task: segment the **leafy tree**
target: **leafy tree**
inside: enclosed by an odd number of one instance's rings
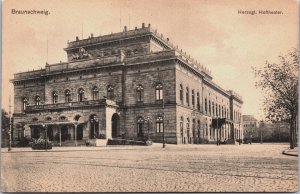
[[[2,119],[2,126],[1,124],[2,129],[4,129],[6,131],[10,130],[9,129],[9,116],[7,112],[3,109],[2,110],[2,115],[1,113]]]
[[[279,121],[288,120],[290,124],[290,148],[293,149],[297,146],[296,141],[296,133],[298,127],[297,123],[298,113],[298,73],[299,55],[297,49],[292,49],[294,50],[288,52],[285,56],[279,56],[279,63],[271,63],[266,60],[265,66],[261,68],[253,68],[254,73],[256,78],[256,87],[261,88],[265,95],[264,106],[264,111],[266,115],[266,119],[273,122]]]
[[[8,146],[9,140],[9,116],[7,112],[3,109],[2,108],[1,118],[2,116],[1,127],[1,147],[3,147]]]

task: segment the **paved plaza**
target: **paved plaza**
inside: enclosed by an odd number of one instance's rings
[[[298,157],[283,155],[282,151],[288,148],[288,144],[222,145],[218,147],[214,145],[167,145],[166,149],[162,149],[160,143],[149,147],[109,147],[55,148],[51,151],[32,151],[28,148],[22,149],[15,148],[9,154],[6,149],[2,149],[2,191],[7,192],[76,192],[177,192],[288,192],[296,192],[298,188]]]

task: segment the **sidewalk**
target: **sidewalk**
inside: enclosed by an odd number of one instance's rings
[[[295,148],[291,150],[292,149],[287,149],[282,152],[282,154],[291,156],[295,156],[298,157],[298,147],[295,147]]]
[[[96,146],[76,146],[78,147],[73,146],[67,147],[58,147],[56,146],[51,149],[45,150],[32,150],[32,148],[30,147],[12,147],[11,151],[8,152],[8,148],[1,148],[1,153],[8,153],[27,152],[60,152],[79,151],[92,151],[111,150],[120,150],[143,149],[156,148],[160,148],[162,144],[158,143],[154,143],[150,146],[146,146],[130,145],[116,145],[100,146],[94,147]],[[171,145],[172,148],[175,145]],[[168,145],[169,147],[171,146],[169,145]]]

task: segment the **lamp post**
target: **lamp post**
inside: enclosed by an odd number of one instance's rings
[[[205,129],[207,128],[204,129],[204,126],[202,120],[201,121],[202,125],[201,123],[202,133],[202,138],[203,136],[202,140],[202,144],[204,144],[204,136],[205,138],[204,134],[204,130],[207,130]]]
[[[196,125],[195,117],[195,113],[193,110],[191,115],[192,119],[192,128],[193,134],[193,138],[195,141],[195,135],[194,137],[195,133],[195,123]],[[190,143],[192,143],[191,141]],[[193,142],[194,142],[194,141],[193,140]]]
[[[240,127],[240,120],[239,123],[239,130],[238,134],[239,138],[239,145],[241,145],[241,140]],[[251,137],[250,136],[250,138],[251,138]]]
[[[45,127],[45,140],[46,150],[47,152],[47,125],[45,124],[41,125],[43,126],[44,129]]]
[[[98,119],[95,114],[91,119],[91,123],[93,126],[93,133],[95,139],[96,137],[96,124],[98,121]]]
[[[75,146],[77,146],[77,129],[78,121],[75,121],[74,125],[75,127],[75,135],[74,133],[75,141]]]
[[[12,139],[12,131],[11,116],[11,108],[10,99],[10,95],[9,97],[9,146],[8,151],[11,151],[12,147],[11,149]]]
[[[262,134],[262,128],[263,122],[262,120],[259,126],[260,130],[260,143],[262,144],[263,143]]]
[[[165,127],[164,123],[165,121],[164,108],[164,99],[162,99],[163,113],[163,148],[165,148],[166,147],[165,142]]]
[[[147,139],[150,140],[150,133],[149,135],[150,131],[150,121],[151,123],[149,115],[146,119],[146,121],[148,125],[148,130],[147,137],[148,135]]]

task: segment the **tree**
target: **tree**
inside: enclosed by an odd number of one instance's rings
[[[9,116],[7,112],[3,109],[2,110],[2,115],[1,113],[2,119],[2,126],[1,124],[2,128],[2,129],[6,130],[4,131],[9,130]]]
[[[264,111],[266,115],[266,119],[273,122],[279,121],[288,120],[290,124],[290,133],[289,137],[290,143],[290,148],[293,149],[297,146],[296,133],[298,130],[297,120],[298,116],[298,73],[299,55],[297,49],[292,49],[294,50],[288,52],[285,56],[279,56],[279,63],[270,63],[266,60],[265,66],[261,68],[253,68],[254,73],[256,78],[256,87],[262,89],[265,95],[264,106]]]
[[[3,109],[2,108],[1,118],[2,116],[1,126],[1,130],[2,142],[1,140],[2,144],[0,145],[4,146],[7,146],[9,139],[9,133],[8,135],[9,129],[9,116],[7,112]]]

